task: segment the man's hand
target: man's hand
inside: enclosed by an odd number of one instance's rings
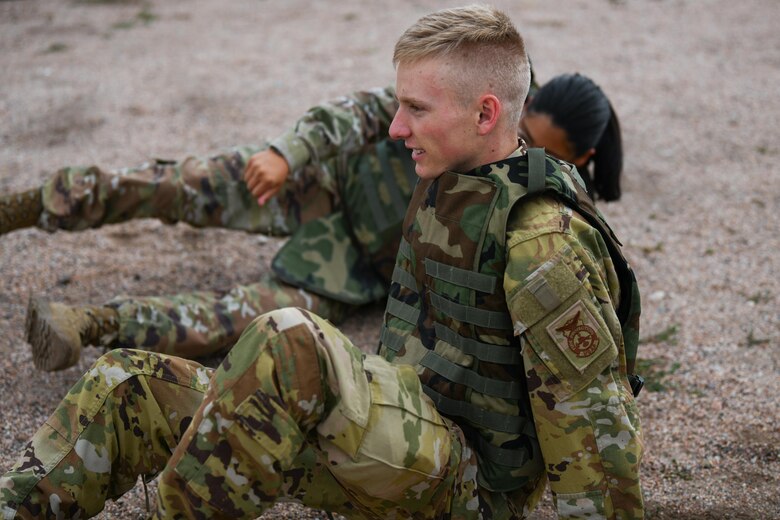
[[[259,205],[263,205],[280,190],[290,172],[289,166],[286,160],[280,155],[271,149],[257,153],[250,157],[244,172],[244,179],[250,192],[256,197]]]

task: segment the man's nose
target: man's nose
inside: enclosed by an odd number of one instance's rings
[[[389,135],[391,139],[395,140],[406,139],[410,134],[409,128],[404,122],[399,109],[392,121],[389,130]]]

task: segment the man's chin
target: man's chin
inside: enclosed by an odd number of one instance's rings
[[[429,161],[427,161],[421,158],[417,158],[415,162],[415,172],[418,177],[422,179],[430,179],[439,177],[445,170],[441,170],[441,166],[432,166]]]
[[[420,168],[418,164],[418,167],[414,169],[417,175],[420,179],[434,179],[440,176],[444,171],[438,170],[434,170],[426,168]]]

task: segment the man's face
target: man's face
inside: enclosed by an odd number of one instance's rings
[[[454,73],[443,60],[431,58],[408,64],[400,63],[397,69],[396,92],[399,102],[399,108],[390,127],[389,134],[391,138],[404,140],[406,147],[412,149],[412,157],[416,164],[415,170],[418,176],[424,179],[435,178],[447,171],[465,172],[480,165],[477,159],[480,142],[478,138],[476,124],[479,119],[478,103],[476,107],[466,107],[451,86],[450,75]]]

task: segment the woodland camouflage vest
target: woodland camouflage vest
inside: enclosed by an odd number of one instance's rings
[[[358,305],[380,300],[387,295],[401,232],[401,224],[417,179],[410,153],[401,141],[382,140],[375,145],[368,145],[358,153],[340,155],[322,166],[332,170],[337,179],[339,205],[341,210],[301,225],[280,250],[272,262],[272,267],[279,278],[288,283],[345,303]]]
[[[636,349],[636,335],[631,331],[638,322],[638,295],[632,274],[620,252],[616,239],[581,187],[578,174],[545,155],[541,149],[531,149],[529,153],[485,166],[468,175],[447,172],[434,180],[419,181],[403,223],[403,236],[396,262],[381,335],[380,353],[391,361],[415,366],[427,395],[433,400],[439,411],[459,424],[479,454],[480,484],[494,491],[512,491],[534,484],[544,470],[528,400],[519,339],[515,337],[503,290],[506,252],[506,224],[513,205],[530,194],[551,193],[578,212],[603,235],[610,251],[622,287],[619,313],[631,371]]]

